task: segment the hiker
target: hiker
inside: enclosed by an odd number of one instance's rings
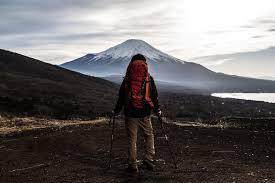
[[[150,170],[154,170],[154,158],[155,154],[153,129],[151,121],[151,111],[160,116],[162,111],[159,109],[158,96],[157,90],[152,76],[148,72],[148,66],[146,62],[146,58],[142,54],[138,54],[133,56],[129,65],[128,66],[125,77],[121,85],[119,92],[119,97],[116,106],[114,110],[114,115],[118,115],[124,105],[125,123],[128,141],[129,148],[128,149],[128,167],[126,170],[131,173],[138,173],[137,158],[136,160],[137,154],[136,150],[137,134],[138,128],[140,128],[144,135],[145,148],[146,148],[145,158],[142,163]]]

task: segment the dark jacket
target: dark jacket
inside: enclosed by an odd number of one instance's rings
[[[125,106],[125,105],[127,98],[125,88],[125,78],[123,81],[120,87],[119,93],[119,97],[114,111],[116,114],[120,112],[123,106],[124,106],[124,112],[125,116],[131,117],[138,118],[144,117],[150,115],[152,110],[156,113],[160,110],[159,109],[158,94],[154,80],[152,76],[150,76],[150,96],[154,104],[154,108],[153,109],[148,105],[150,104],[146,105],[143,109],[137,109],[129,106]]]

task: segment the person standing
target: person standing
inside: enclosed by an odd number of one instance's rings
[[[137,150],[136,146],[137,140],[137,135],[138,129],[141,129],[144,135],[145,148],[146,150],[145,154],[145,158],[142,163],[150,170],[154,170],[154,158],[155,154],[153,129],[151,121],[151,116],[152,110],[156,115],[161,115],[161,110],[159,109],[158,94],[156,86],[153,77],[149,74],[145,56],[138,54],[132,57],[131,61],[128,66],[125,77],[120,87],[119,93],[119,97],[114,111],[114,115],[118,115],[124,106],[125,124],[128,141],[128,167],[126,170],[131,173],[138,173],[137,158]]]

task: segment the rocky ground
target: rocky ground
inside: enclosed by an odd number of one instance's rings
[[[213,126],[196,124],[184,124],[183,126],[172,124],[164,124],[170,137],[171,148],[177,158],[178,169],[174,169],[170,153],[162,136],[159,125],[154,121],[157,167],[153,173],[140,166],[140,173],[136,175],[128,175],[124,170],[127,164],[127,146],[124,125],[121,121],[116,123],[114,149],[114,153],[111,170],[106,171],[109,151],[110,139],[110,129],[107,120],[102,119],[95,122],[82,122],[79,125],[77,121],[56,121],[54,122],[48,121],[49,125],[39,127],[40,123],[36,124],[36,128],[33,129],[21,121],[21,124],[25,129],[18,127],[18,125],[13,125],[9,126],[14,130],[9,132],[3,128],[8,128],[3,121],[0,126],[0,182],[6,183],[10,182],[14,183],[19,182],[53,182],[232,182],[275,182],[275,135],[273,130],[257,130],[226,126],[226,128],[217,125]],[[138,147],[139,153],[139,159],[142,159],[142,153],[144,149],[142,142],[142,134],[140,133]],[[35,123],[39,119],[32,119]]]

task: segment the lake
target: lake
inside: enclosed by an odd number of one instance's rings
[[[214,93],[210,95],[213,96],[223,98],[227,98],[242,99],[246,100],[261,101],[272,103],[275,103],[275,93]]]

